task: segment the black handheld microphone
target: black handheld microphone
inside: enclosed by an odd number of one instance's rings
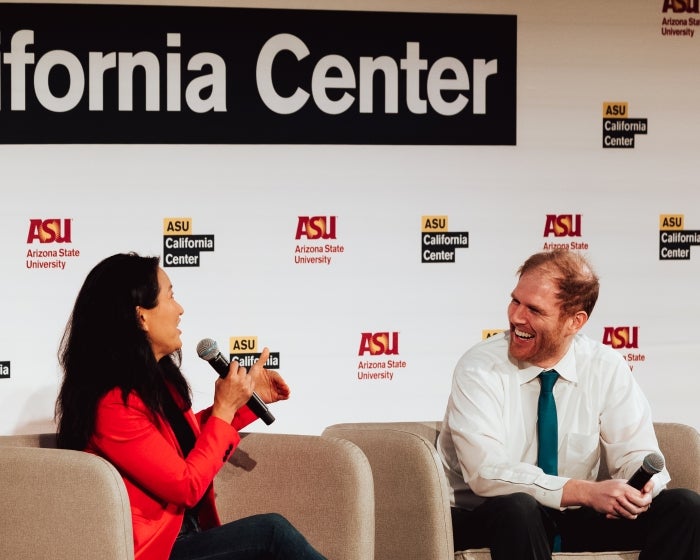
[[[641,490],[653,475],[659,472],[664,468],[665,462],[663,456],[655,452],[649,454],[645,457],[641,466],[629,480],[628,484],[636,489]]]
[[[197,346],[197,352],[199,356],[210,364],[219,375],[220,377],[225,378],[228,374],[230,361],[220,353],[217,344],[215,340],[207,338],[200,341]],[[266,405],[254,391],[246,405],[260,418],[268,425],[274,422],[275,418]]]

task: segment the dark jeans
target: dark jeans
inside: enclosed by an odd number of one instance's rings
[[[470,548],[490,548],[492,560],[551,560],[551,548],[555,533],[561,535],[561,549],[565,552],[594,552],[624,550],[641,550],[640,560],[700,560],[700,495],[690,490],[671,489],[662,491],[652,502],[650,509],[635,520],[610,519],[588,508],[569,509],[561,511],[543,507],[531,496],[521,493],[490,498],[472,511],[452,507],[452,514],[455,550],[464,550]]]
[[[178,537],[171,553],[170,560],[326,560],[306,540],[283,516],[276,514],[261,514],[241,519],[201,532],[194,532]]]

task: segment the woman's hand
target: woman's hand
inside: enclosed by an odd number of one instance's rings
[[[235,360],[230,363],[228,373],[225,378],[219,377],[215,383],[215,387],[214,402],[212,406],[212,416],[215,416],[231,424],[237,410],[246,404],[252,395],[255,386],[256,376],[259,375],[259,371],[253,371],[255,364],[251,369],[251,375],[248,374],[245,367],[239,366],[239,362]]]
[[[267,370],[263,367],[269,357],[269,349],[265,347],[256,361],[251,367],[249,372],[234,359],[229,366],[229,372],[225,378],[219,378],[215,383],[215,390],[214,401],[211,414],[231,424],[237,410],[246,404],[255,390],[262,401],[268,404],[289,398],[290,389],[279,373],[273,370]]]
[[[288,399],[290,395],[290,390],[287,384],[277,371],[273,370],[268,370],[263,367],[269,356],[269,349],[265,346],[259,358],[251,368],[251,375],[256,369],[255,376],[255,391],[264,403],[268,404],[282,400]]]

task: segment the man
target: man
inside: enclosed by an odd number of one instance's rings
[[[462,356],[456,367],[438,447],[452,491],[452,516],[456,550],[489,547],[493,560],[551,559],[552,551],[642,550],[640,560],[700,560],[700,495],[687,489],[664,489],[670,478],[665,468],[638,490],[626,483],[650,453],[659,453],[648,403],[620,353],[581,334],[598,298],[599,280],[587,261],[581,255],[563,249],[534,254],[523,264],[508,309],[509,331],[480,342]],[[612,479],[596,481],[601,453],[605,458]]]

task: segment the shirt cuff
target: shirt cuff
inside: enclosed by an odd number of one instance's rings
[[[533,497],[540,503],[546,507],[554,509],[562,509],[561,504],[563,493],[563,488],[570,478],[542,474],[535,479],[533,486]]]

